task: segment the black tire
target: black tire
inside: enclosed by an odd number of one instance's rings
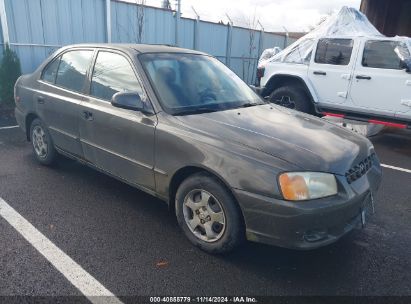
[[[179,225],[188,239],[196,246],[209,253],[216,254],[220,254],[230,252],[241,244],[245,238],[245,232],[242,215],[238,205],[232,195],[219,180],[207,173],[197,173],[184,180],[177,190],[176,197],[176,214]],[[220,232],[221,236],[214,241],[206,241],[201,239],[192,231],[187,222],[183,209],[188,210],[185,204],[185,200],[192,192],[202,190],[212,195],[209,201],[211,203],[216,199],[221,207],[224,215],[224,230]],[[199,224],[197,232],[202,230]],[[212,225],[217,224],[209,219]],[[194,218],[194,211],[192,215]]]
[[[55,149],[53,141],[47,128],[44,124],[40,119],[37,118],[32,121],[30,128],[30,138],[32,145],[33,152],[36,159],[40,164],[48,166],[53,165],[55,162],[57,157],[57,153]],[[38,133],[40,129],[43,133],[42,139],[46,146],[44,155],[40,153],[36,146],[39,143],[35,140],[39,133]],[[33,133],[36,132],[36,134]]]
[[[310,114],[313,114],[313,108],[310,99],[304,89],[296,86],[286,86],[275,89],[270,95],[269,99],[271,103],[273,103],[302,112]]]

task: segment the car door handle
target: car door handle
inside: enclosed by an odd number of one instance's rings
[[[320,75],[324,76],[328,74],[327,73],[323,71],[314,71],[313,74],[316,75]]]
[[[93,119],[93,113],[92,113],[88,111],[83,111],[83,117],[85,120],[92,121]]]
[[[362,75],[356,75],[356,79],[367,80],[371,80],[372,78],[370,76]]]
[[[38,96],[37,99],[38,104],[44,104],[45,102],[45,98],[42,96]]]

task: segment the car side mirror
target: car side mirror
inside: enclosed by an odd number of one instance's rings
[[[144,102],[139,94],[135,92],[119,92],[115,94],[114,94],[112,98],[111,103],[114,107],[126,109],[130,110],[139,111],[146,114],[152,114],[150,107],[148,107],[146,102]]]
[[[402,65],[405,70],[407,73],[411,73],[411,58],[407,58],[409,59],[406,59],[402,61]]]

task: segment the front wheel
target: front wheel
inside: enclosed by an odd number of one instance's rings
[[[314,113],[313,112],[312,105],[306,93],[302,88],[291,86],[285,86],[274,90],[269,97],[270,102],[273,103],[302,112],[310,114]]]
[[[56,153],[52,139],[47,129],[40,119],[34,119],[31,125],[30,132],[30,138],[32,143],[33,151],[37,161],[43,165],[50,165],[54,163],[56,159]]]
[[[178,189],[176,196],[176,214],[178,222],[185,235],[194,245],[207,252],[216,254],[229,252],[239,245],[243,241],[245,233],[241,213],[237,204],[229,191],[217,179],[206,173],[200,173],[191,176],[184,181]]]

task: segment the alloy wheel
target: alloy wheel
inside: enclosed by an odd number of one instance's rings
[[[45,131],[44,130],[41,126],[37,125],[33,128],[32,138],[32,142],[36,155],[41,158],[45,158],[47,157],[48,149],[48,144]]]
[[[189,192],[184,198],[183,211],[185,222],[192,233],[198,238],[206,242],[216,242],[223,236],[226,225],[226,217],[221,203],[210,193],[201,189],[196,189]]]
[[[290,96],[278,96],[274,101],[275,103],[280,105],[284,107],[290,108],[291,109],[295,109],[296,107],[295,100],[294,102]]]

